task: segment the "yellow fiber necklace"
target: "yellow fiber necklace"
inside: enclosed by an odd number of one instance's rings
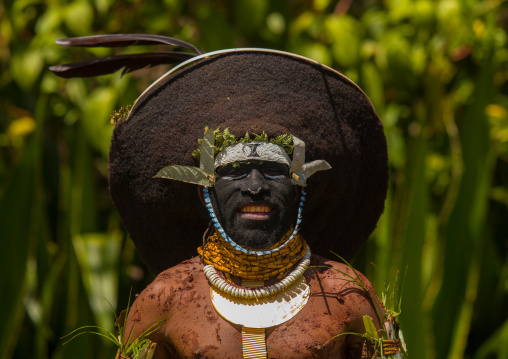
[[[274,277],[281,279],[287,271],[301,259],[305,254],[307,249],[307,245],[304,239],[297,233],[287,246],[276,252],[259,256],[242,253],[226,242],[216,229],[205,245],[198,248],[198,252],[202,258],[203,262],[210,265],[223,272],[225,276],[229,279],[231,275],[251,280],[264,281]],[[292,228],[271,248],[276,248],[286,241],[294,230]]]

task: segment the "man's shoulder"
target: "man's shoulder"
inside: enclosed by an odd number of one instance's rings
[[[164,285],[177,283],[183,280],[191,280],[202,272],[203,266],[199,256],[197,256],[190,259],[184,261],[159,273],[155,279],[152,283],[152,285]]]
[[[347,265],[347,264],[332,260],[329,259],[316,254],[312,254],[311,261],[311,265],[310,263],[311,268],[315,268],[319,269],[320,273],[328,275],[336,275],[338,274],[350,276],[354,276],[356,271],[356,273],[360,274],[360,272]]]
[[[199,257],[194,257],[173,267],[169,268],[157,275],[153,282],[146,287],[136,298],[136,302],[142,301],[145,305],[152,305],[162,310],[165,306],[168,310],[180,302],[180,297],[186,292],[195,288],[197,282],[200,282],[204,276],[202,272],[203,266]]]
[[[361,272],[346,264],[331,260],[321,256],[313,254],[311,260],[310,268],[315,270],[315,279],[319,280],[325,289],[336,289],[348,287],[357,287],[359,288],[363,286],[370,291],[372,287],[370,283],[367,279]]]
[[[361,332],[364,330],[363,323],[363,316],[367,315],[374,319],[384,315],[384,309],[382,304],[377,297],[374,289],[368,280],[362,273],[346,264],[333,261],[317,255],[313,255],[309,275],[309,283],[318,305],[324,299],[328,309],[336,309],[337,318],[343,318],[345,312],[347,316],[345,323],[347,323],[346,331],[357,332]]]

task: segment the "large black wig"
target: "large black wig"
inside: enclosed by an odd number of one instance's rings
[[[306,161],[324,159],[332,166],[331,170],[317,173],[309,180],[301,232],[315,253],[328,257],[332,250],[347,259],[352,258],[373,231],[383,209],[387,188],[388,175],[386,143],[382,125],[366,95],[350,80],[336,71],[307,58],[284,52],[259,49],[235,49],[202,54],[185,62],[163,76],[140,96],[127,117],[118,122],[112,137],[109,168],[110,193],[126,227],[144,261],[154,273],[158,273],[195,254],[209,220],[195,185],[152,177],[163,167],[171,165],[195,166],[197,162],[191,154],[198,146],[197,139],[202,137],[205,127],[228,129],[236,136],[265,132],[270,136],[291,134],[306,142]]]

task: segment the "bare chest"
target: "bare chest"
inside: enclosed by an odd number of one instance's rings
[[[351,311],[344,298],[335,293],[327,293],[311,283],[311,293],[308,303],[297,315],[280,325],[266,329],[266,343],[269,358],[342,358],[345,351],[346,336],[336,336],[350,330],[351,316]],[[242,342],[241,327],[222,318],[216,311],[211,302],[209,288],[205,282],[196,289],[182,296],[179,302],[179,307],[166,326],[166,336],[170,345],[177,351],[182,358],[242,358]]]

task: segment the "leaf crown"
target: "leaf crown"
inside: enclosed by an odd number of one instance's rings
[[[292,154],[294,150],[293,140],[293,136],[288,134],[284,134],[270,139],[264,131],[260,134],[256,134],[250,135],[247,131],[245,136],[238,138],[231,134],[228,127],[223,132],[218,128],[213,131],[214,141],[213,153],[214,157],[221,152],[227,147],[240,143],[257,142],[267,142],[275,144],[283,148],[288,155]],[[199,159],[201,154],[201,146],[203,139],[198,139],[199,147],[192,152],[193,157]],[[206,127],[205,131],[209,129]]]

